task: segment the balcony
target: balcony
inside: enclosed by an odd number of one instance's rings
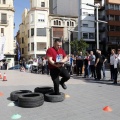
[[[8,21],[6,20],[0,20],[0,25],[3,26],[8,26]]]

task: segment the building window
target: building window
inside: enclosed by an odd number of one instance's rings
[[[119,15],[115,15],[115,21],[119,21],[119,17],[120,17]]]
[[[83,39],[88,39],[88,33],[83,33]]]
[[[116,26],[116,30],[115,28],[116,31],[120,31],[120,26]]]
[[[34,36],[34,28],[31,28],[31,36]]]
[[[67,26],[69,26],[69,22],[67,22]]]
[[[45,7],[45,2],[41,2],[41,7]]]
[[[89,39],[94,39],[95,37],[94,38],[94,33],[89,33]]]
[[[31,51],[34,51],[34,43],[32,41],[31,46]]]
[[[44,28],[37,28],[37,36],[46,36],[46,29]]]
[[[45,15],[43,14],[38,14],[38,22],[45,22]]]
[[[54,25],[56,25],[56,21],[54,21]]]
[[[28,39],[29,37],[29,29],[28,31]]]
[[[30,44],[28,42],[28,51],[30,51]]]
[[[114,4],[110,4],[109,8],[112,10],[114,10]]]
[[[113,22],[114,18],[114,15],[110,15],[109,21],[110,20],[112,20]]]
[[[1,24],[7,24],[7,14],[3,13],[1,15]]]
[[[72,22],[72,26],[74,26],[74,22]]]
[[[110,30],[109,28],[110,31],[115,31],[115,26],[110,26]]]
[[[54,25],[61,25],[61,21],[57,20],[54,20]]]
[[[34,22],[34,14],[31,14],[30,21],[30,22]]]
[[[83,24],[83,27],[88,27],[88,24]]]
[[[44,50],[46,49],[46,43],[42,42],[37,42],[37,51]]]
[[[22,54],[24,54],[24,48],[22,48]]]
[[[3,0],[3,4],[6,4],[6,0]]]
[[[59,25],[61,25],[61,21],[59,21]]]
[[[24,37],[22,37],[22,43],[24,43]]]
[[[4,36],[4,28],[1,28],[1,35]]]
[[[119,10],[119,5],[115,5],[115,10]]]

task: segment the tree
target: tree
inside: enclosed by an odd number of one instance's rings
[[[89,46],[89,44],[87,44],[83,39],[77,40],[77,39],[70,42],[70,43],[72,51],[74,51],[75,54],[78,54],[80,50],[81,51],[84,53],[82,54],[84,54],[86,50]]]

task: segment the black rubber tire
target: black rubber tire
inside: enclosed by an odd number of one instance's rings
[[[43,87],[36,87],[34,90],[34,92],[39,93],[46,94],[47,93],[54,92],[54,88],[52,87],[45,86]]]
[[[44,101],[44,95],[41,93],[25,93],[27,94],[20,95],[18,98],[18,106],[26,108],[30,108],[37,107],[43,105]]]
[[[60,102],[64,101],[65,97],[65,94],[61,92],[60,91],[60,95],[54,95],[54,92],[49,93],[45,94],[44,98],[45,96],[45,101],[50,102]]]
[[[18,96],[25,93],[32,93],[32,91],[28,90],[17,90],[10,93],[10,99],[13,101],[17,101],[18,100]]]

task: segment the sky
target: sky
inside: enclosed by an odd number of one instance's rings
[[[19,29],[19,25],[21,24],[22,20],[22,14],[25,8],[29,9],[30,7],[30,0],[14,0],[14,6],[15,10],[14,19],[15,27],[14,32],[14,36],[16,36],[17,32]]]

